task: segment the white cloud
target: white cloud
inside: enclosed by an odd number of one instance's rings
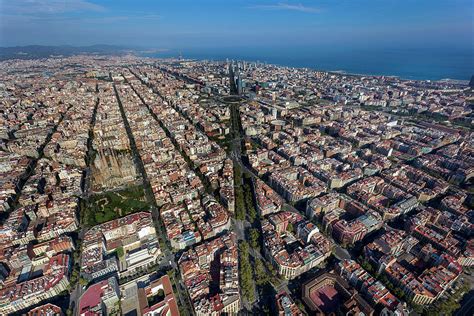
[[[129,21],[136,21],[134,20],[141,21],[152,21],[160,19],[160,15],[154,14],[144,14],[142,15],[138,15],[116,16],[107,16],[101,17],[79,18],[73,19],[71,20],[76,20],[82,23],[111,23]]]
[[[248,8],[267,10],[279,10],[296,11],[310,13],[320,13],[322,9],[315,7],[306,6],[300,3],[296,4],[282,3],[276,3],[278,4],[260,5],[255,5]]]
[[[75,23],[98,24],[110,24],[131,21],[155,21],[160,19],[160,15],[147,12],[131,12],[125,15],[109,15],[107,10],[103,7],[89,1],[81,0],[16,0],[9,2],[0,0],[0,25],[26,23],[64,23],[71,24]],[[84,13],[82,14],[73,14],[75,13]]]
[[[2,1],[1,10],[10,14],[58,14],[72,12],[99,11],[105,11],[104,7],[85,0],[15,0],[6,2]]]

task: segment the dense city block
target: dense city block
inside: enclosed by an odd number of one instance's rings
[[[395,77],[351,75],[241,61],[202,61],[186,59],[156,59],[130,55],[110,56],[79,55],[31,60],[8,60],[0,62],[0,315],[172,315],[448,315],[460,308],[463,295],[472,298],[474,255],[474,172],[473,89],[463,82],[403,80]]]

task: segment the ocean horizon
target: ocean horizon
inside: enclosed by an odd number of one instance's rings
[[[140,55],[149,57],[162,58],[176,57],[181,54],[183,58],[205,60],[243,60],[253,62],[258,61],[281,66],[301,68],[309,68],[324,71],[363,75],[392,76],[410,80],[437,80],[448,79],[469,81],[474,72],[474,53],[469,51],[455,50],[419,49],[406,49],[368,50],[364,51],[360,50],[336,50],[327,53],[321,50],[299,49],[291,51],[281,50],[261,51],[253,49],[206,49],[200,50],[196,49],[182,50],[173,49],[154,53],[145,53]]]

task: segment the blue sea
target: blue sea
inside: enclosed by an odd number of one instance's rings
[[[341,71],[354,74],[377,75],[395,76],[405,79],[430,80],[450,79],[463,80],[469,80],[474,73],[474,49],[463,50],[459,49],[429,49],[425,48],[417,49],[389,49],[365,50],[309,48],[262,49],[248,48],[231,48],[195,49],[170,50],[158,53],[144,55],[152,57],[177,57],[181,53],[184,58],[215,60],[223,60],[228,59],[265,62],[290,67],[305,67],[319,70],[332,71]]]

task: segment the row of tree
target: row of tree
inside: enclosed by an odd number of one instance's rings
[[[237,220],[245,220],[247,214],[251,222],[254,222],[257,217],[257,212],[253,201],[253,197],[251,181],[250,177],[246,177],[244,182],[243,175],[241,167],[237,163],[234,166],[234,179],[235,201],[235,216]]]
[[[237,220],[244,220],[245,218],[246,211],[245,209],[244,194],[242,186],[242,172],[241,168],[238,164],[234,164],[234,180],[235,202],[235,216]]]
[[[252,190],[251,179],[247,178],[244,185],[245,202],[247,207],[247,213],[249,217],[250,222],[254,223],[255,219],[256,221],[257,215],[256,209],[254,203]]]
[[[253,280],[252,266],[251,265],[249,255],[249,246],[246,241],[242,241],[239,245],[239,252],[240,274],[240,284],[242,291],[243,296],[250,302],[253,302],[255,299],[255,290]]]

